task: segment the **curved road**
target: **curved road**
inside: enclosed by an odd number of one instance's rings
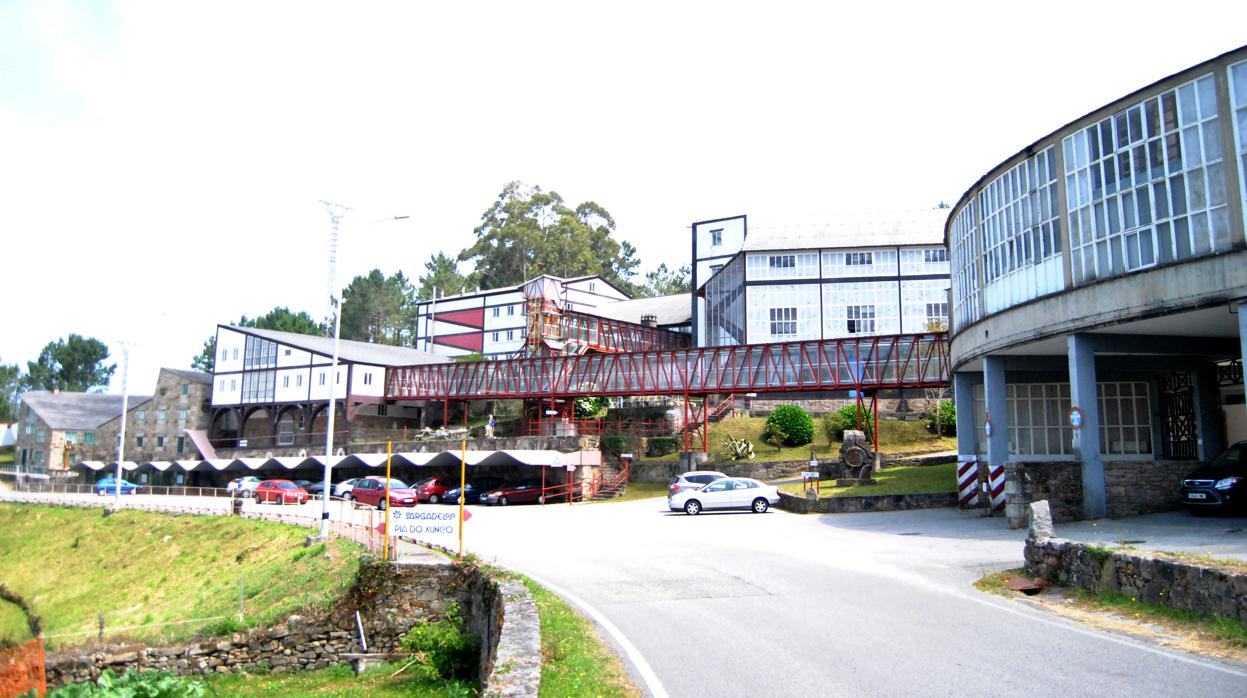
[[[1247,687],[1247,666],[1190,655],[1071,623],[1028,605],[975,591],[970,584],[984,572],[1020,566],[1024,531],[1005,531],[1003,523],[950,509],[878,514],[803,516],[774,511],[767,514],[717,513],[692,517],[666,512],[664,499],[574,506],[475,508],[465,530],[466,547],[484,559],[525,572],[584,603],[615,636],[620,653],[630,657],[637,682],[657,696],[964,695],[1243,695]]]

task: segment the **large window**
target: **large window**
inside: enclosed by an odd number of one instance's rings
[[[847,331],[851,334],[873,334],[875,331],[875,309],[873,305],[864,305],[862,306],[848,306],[846,309]]]
[[[861,266],[873,264],[873,256],[872,252],[851,252],[846,254],[845,262],[847,266]]]
[[[794,307],[786,307],[784,308],[771,308],[769,312],[770,320],[770,332],[773,337],[797,335],[797,309]]]
[[[254,371],[243,374],[242,402],[271,402],[275,400],[276,378],[276,371]],[[163,413],[160,420],[163,421]]]
[[[1235,136],[1237,158],[1239,169],[1240,192],[1243,202],[1247,204],[1247,60],[1231,66],[1229,72],[1231,88],[1231,97],[1234,114],[1233,120]],[[1247,211],[1247,205],[1243,208]]]
[[[772,255],[768,257],[768,267],[772,269],[786,269],[795,268],[795,255]]]
[[[819,255],[815,252],[804,252],[788,254],[752,254],[746,255],[746,262],[749,281],[793,278],[816,278],[819,274]]]
[[[1074,284],[1082,283],[1229,248],[1230,238],[1224,168],[1214,76],[1208,75],[1132,106],[1063,139],[1070,243]]]
[[[951,259],[954,306],[954,320],[959,330],[981,318],[979,265],[980,257],[980,243],[978,235],[977,207],[974,199],[970,199],[952,220],[949,236],[952,255]]]
[[[1069,383],[1018,384],[1010,383],[1006,387],[1010,457],[1074,457],[1073,438],[1068,416],[1071,406]],[[1107,456],[1147,456],[1152,455],[1150,402],[1147,382],[1103,382],[1097,384],[1097,395],[1101,421],[1100,434],[1100,452]],[[983,417],[986,413],[983,385],[974,387],[974,416],[979,454],[985,453],[987,444]]]
[[[926,328],[933,331],[937,328],[947,329],[948,325],[948,303],[927,303],[925,317]]]
[[[273,342],[255,337],[247,336],[244,357],[244,369],[257,368],[266,368],[275,366],[277,357],[277,345]]]

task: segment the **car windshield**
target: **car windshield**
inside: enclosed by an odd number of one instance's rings
[[[1210,463],[1210,467],[1219,469],[1224,468],[1234,468],[1244,465],[1244,451],[1246,450],[1242,444],[1238,444],[1228,449],[1221,454]]]
[[[291,482],[281,482],[277,483],[280,488],[285,489],[295,489],[299,486]]]
[[[389,479],[389,489],[407,489],[407,485],[402,482],[402,481],[394,479]],[[379,482],[379,483],[383,489],[385,486],[385,481],[383,480]]]

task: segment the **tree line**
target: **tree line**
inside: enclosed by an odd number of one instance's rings
[[[616,221],[605,207],[591,200],[571,206],[558,193],[518,182],[509,182],[482,215],[480,224],[474,230],[476,241],[453,256],[438,251],[423,265],[425,271],[414,282],[400,271],[386,277],[378,268],[354,278],[342,292],[342,339],[403,346],[414,345],[416,306],[421,301],[477,290],[517,285],[544,273],[565,278],[598,275],[635,298],[689,292],[689,266],[671,269],[664,263],[638,280],[636,249],[629,241],[617,239]],[[0,421],[13,421],[19,393],[29,390],[90,391],[107,385],[117,366],[106,362],[110,355],[104,342],[72,333],[45,346],[36,360],[28,362],[24,372],[18,364],[0,364]],[[333,330],[326,321],[313,319],[307,312],[278,307],[257,318],[240,317],[237,326],[322,336]],[[211,373],[215,365],[216,337],[214,332],[191,362],[192,369]]]

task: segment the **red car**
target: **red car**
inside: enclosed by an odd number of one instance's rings
[[[419,501],[435,504],[443,499],[447,490],[458,485],[458,480],[452,482],[450,477],[438,476],[424,479],[411,486],[416,492]]]
[[[480,500],[482,504],[504,506],[517,503],[545,503],[541,483],[533,482],[506,485],[497,489],[482,494]]]
[[[347,497],[361,503],[370,505],[383,510],[387,507],[386,498],[386,479],[382,477],[368,477],[356,481]],[[389,506],[402,507],[414,507],[417,503],[417,497],[416,492],[400,481],[395,479],[389,479]]]
[[[256,485],[254,492],[255,499],[258,503],[273,502],[280,504],[286,504],[291,503],[302,504],[308,501],[310,495],[303,488],[288,480],[265,480]]]

